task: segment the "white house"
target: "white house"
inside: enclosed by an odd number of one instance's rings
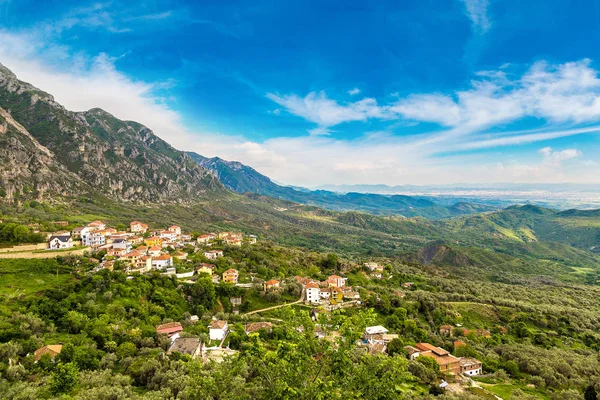
[[[73,243],[72,239],[70,235],[54,235],[56,236],[51,236],[48,243],[49,245],[49,249],[55,250],[62,249],[72,248],[73,247]]]
[[[127,251],[125,252],[130,252],[131,250],[131,243],[127,240],[123,238],[118,238],[113,241],[112,245],[114,249],[121,249]]]
[[[210,250],[212,251],[204,252],[204,256],[209,259],[213,260],[223,256],[223,251],[219,250]]]
[[[213,320],[209,325],[209,336],[210,340],[223,340],[228,332],[228,325],[227,321],[221,320]]]
[[[87,226],[89,227],[93,230],[102,230],[106,229],[106,224],[101,221],[98,220],[90,222]]]
[[[90,232],[82,236],[82,243],[85,247],[86,246],[96,247],[104,245],[106,243],[106,239],[104,235],[104,234],[97,232]]]
[[[465,375],[472,376],[480,375],[482,372],[482,363],[474,358],[466,357],[460,359],[459,364],[459,372]]]
[[[158,257],[162,252],[162,248],[158,246],[152,246],[154,247],[150,247],[147,251],[148,254],[153,257]]]
[[[177,240],[177,238],[178,234],[174,232],[167,230],[163,230],[162,232],[161,230],[159,237],[164,240],[169,241],[173,241]]]
[[[177,235],[181,235],[181,228],[179,226],[173,225],[168,228],[168,231],[171,232],[175,233]]]
[[[368,335],[384,334],[388,333],[388,330],[384,327],[380,325],[376,326],[365,327],[365,334]]]
[[[306,298],[306,302],[310,303],[317,304],[320,302],[320,289],[318,284],[314,283],[308,283],[306,286],[305,292]]]
[[[77,227],[73,229],[72,234],[75,238],[80,238],[83,236],[88,234],[92,229],[88,227]]]
[[[152,258],[152,266],[157,269],[161,269],[161,270],[172,266],[173,265],[171,256],[167,254],[165,254]]]

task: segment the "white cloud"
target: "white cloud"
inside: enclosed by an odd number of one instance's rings
[[[158,89],[162,90],[171,83],[161,82],[146,82],[135,80],[121,73],[115,68],[114,59],[103,53],[90,57],[80,53],[73,53],[68,48],[45,41],[38,31],[15,33],[0,30],[0,62],[17,74],[19,79],[28,82],[53,95],[58,102],[70,110],[83,111],[98,107],[111,113],[120,119],[137,121],[149,127],[158,135],[177,148],[201,152],[223,154],[223,150],[244,142],[244,138],[221,135],[217,133],[198,134],[187,129],[180,115],[169,106],[163,98],[155,94]]]
[[[537,152],[544,156],[545,161],[554,164],[559,164],[564,161],[565,161],[582,156],[582,152],[577,149],[567,149],[559,151],[555,151],[550,147],[544,147]]]
[[[506,131],[501,132],[502,136],[493,138],[478,140],[473,140],[448,144],[445,150],[472,150],[524,144],[550,140],[565,137],[583,134],[596,133],[600,133],[600,125],[590,127],[573,129],[543,130],[521,131],[510,132],[512,131]]]
[[[405,117],[439,124],[469,132],[486,129],[493,126],[514,121],[524,117],[532,117],[549,120],[554,123],[581,123],[596,122],[600,120],[600,81],[597,70],[591,68],[589,59],[581,61],[555,65],[539,62],[535,64],[520,77],[513,78],[500,71],[487,71],[472,81],[472,88],[457,92],[451,97],[439,94],[414,95],[399,101],[392,109]]]
[[[485,33],[491,26],[487,13],[488,12],[489,0],[461,0],[465,5],[467,15],[471,20],[474,31],[478,33]]]
[[[590,60],[585,59],[580,61],[554,65],[543,62],[536,63],[521,75],[509,74],[506,66],[496,71],[482,71],[476,74],[469,88],[449,94],[433,93],[413,94],[390,103],[380,105],[374,98],[366,98],[353,102],[339,102],[330,98],[323,92],[312,92],[302,98],[294,94],[282,95],[269,94],[266,96],[290,112],[318,125],[314,132],[325,133],[328,128],[348,122],[373,119],[392,120],[405,123],[415,122],[427,122],[436,123],[448,129],[421,137],[420,144],[432,146],[436,143],[449,142],[449,146],[456,150],[520,144],[597,131],[598,127],[577,127],[577,125],[600,123],[600,81],[597,70],[592,68]],[[526,117],[549,122],[548,128],[543,130],[485,132],[491,128],[500,128]]]
[[[157,21],[166,19],[172,16],[173,15],[173,11],[171,10],[153,14],[148,14],[137,16],[128,17],[123,19],[125,21]]]
[[[376,100],[372,98],[365,98],[358,101],[341,104],[334,100],[328,98],[324,91],[319,92],[311,92],[302,98],[294,94],[284,95],[269,93],[265,96],[288,110],[288,112],[301,117],[318,125],[321,133],[326,128],[347,122],[356,121],[365,121],[371,118],[386,118],[385,110],[378,106]]]
[[[353,96],[354,95],[360,94],[361,90],[357,88],[354,88],[350,90],[349,89],[348,94]]]

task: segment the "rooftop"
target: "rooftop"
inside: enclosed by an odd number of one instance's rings
[[[214,320],[209,324],[209,328],[212,329],[222,329],[227,325],[227,321],[221,320]]]
[[[167,354],[172,354],[170,353],[177,352],[183,354],[194,355],[198,349],[202,344],[199,338],[195,337],[188,337],[184,338],[180,337],[175,339],[170,347],[167,352]]]
[[[269,322],[253,322],[255,323],[250,323],[246,325],[245,330],[246,334],[249,334],[261,330],[259,329],[271,330],[272,326],[273,325]]]

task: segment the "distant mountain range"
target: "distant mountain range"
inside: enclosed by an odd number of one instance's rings
[[[361,193],[392,194],[411,192],[427,192],[471,190],[503,190],[526,191],[551,191],[555,192],[568,191],[589,191],[600,192],[600,184],[557,183],[517,183],[502,182],[498,183],[461,183],[441,184],[419,185],[396,185],[392,186],[383,184],[359,184],[339,185],[331,184],[318,186],[314,190],[326,190],[340,193],[355,192]]]
[[[208,158],[192,152],[186,153],[202,167],[210,171],[229,189],[239,193],[250,193],[282,199],[337,211],[360,211],[384,215],[402,215],[408,217],[419,216],[436,219],[493,210],[495,207],[473,203],[461,202],[446,205],[442,205],[425,198],[402,195],[386,195],[350,192],[342,194],[325,190],[311,190],[278,185],[269,178],[261,174],[251,167],[235,161],[227,161],[217,157],[213,158]]]

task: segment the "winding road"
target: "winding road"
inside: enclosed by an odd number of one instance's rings
[[[304,301],[305,294],[305,290],[303,288],[300,299],[294,302],[284,304],[265,308],[248,312],[242,315],[250,315],[262,312],[289,306],[296,304],[298,304]]]

